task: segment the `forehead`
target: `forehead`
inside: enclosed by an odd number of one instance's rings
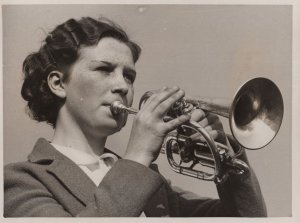
[[[125,43],[121,42],[120,41],[110,37],[107,37],[100,40],[97,45],[88,47],[83,47],[80,51],[80,58],[83,60],[89,61],[98,60],[103,60],[109,62],[120,64],[123,64],[129,66],[134,66],[133,58],[132,53],[130,49]]]

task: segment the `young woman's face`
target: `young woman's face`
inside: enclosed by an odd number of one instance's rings
[[[113,116],[110,110],[110,104],[114,101],[118,100],[127,106],[131,106],[133,101],[133,96],[134,92],[133,85],[136,76],[135,67],[131,51],[127,45],[111,37],[107,37],[100,40],[97,46],[85,47],[80,50],[80,57],[71,68],[70,73],[70,78],[65,87],[66,91],[66,95],[65,108],[72,121],[86,134],[92,134],[96,136],[107,136],[114,133],[122,128],[126,122],[127,116],[124,114]]]

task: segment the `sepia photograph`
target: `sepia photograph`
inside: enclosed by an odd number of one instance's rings
[[[293,157],[292,153],[293,63],[293,5],[216,4],[135,4],[2,4],[2,29],[3,141],[3,204],[2,217],[6,220],[18,217],[196,217],[228,217],[268,219],[278,217],[293,218]]]

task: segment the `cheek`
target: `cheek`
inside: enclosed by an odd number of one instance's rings
[[[99,81],[96,81],[91,78],[87,78],[84,74],[80,74],[76,79],[70,80],[73,81],[69,86],[70,91],[70,95],[73,99],[73,101],[81,102],[79,103],[84,103],[91,102],[93,98],[99,96],[100,93],[101,95],[101,90],[104,86],[99,86]]]
[[[78,94],[77,96],[79,97],[79,101],[82,102],[92,101],[92,99],[96,97],[96,93],[97,93],[95,89],[97,89],[96,87],[92,86],[86,86],[84,87],[80,89],[79,88]],[[99,95],[99,92],[98,93]]]

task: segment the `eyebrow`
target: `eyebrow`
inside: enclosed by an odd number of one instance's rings
[[[94,63],[96,64],[103,63],[110,66],[116,66],[116,64],[106,61],[98,60],[92,60],[91,63],[94,64]],[[126,66],[125,65],[124,70],[131,72],[135,75],[136,75],[136,73],[135,69],[134,69],[130,67]]]
[[[113,64],[109,62],[105,61],[95,60],[91,60],[91,63],[94,64],[104,63],[104,64],[113,66]]]

